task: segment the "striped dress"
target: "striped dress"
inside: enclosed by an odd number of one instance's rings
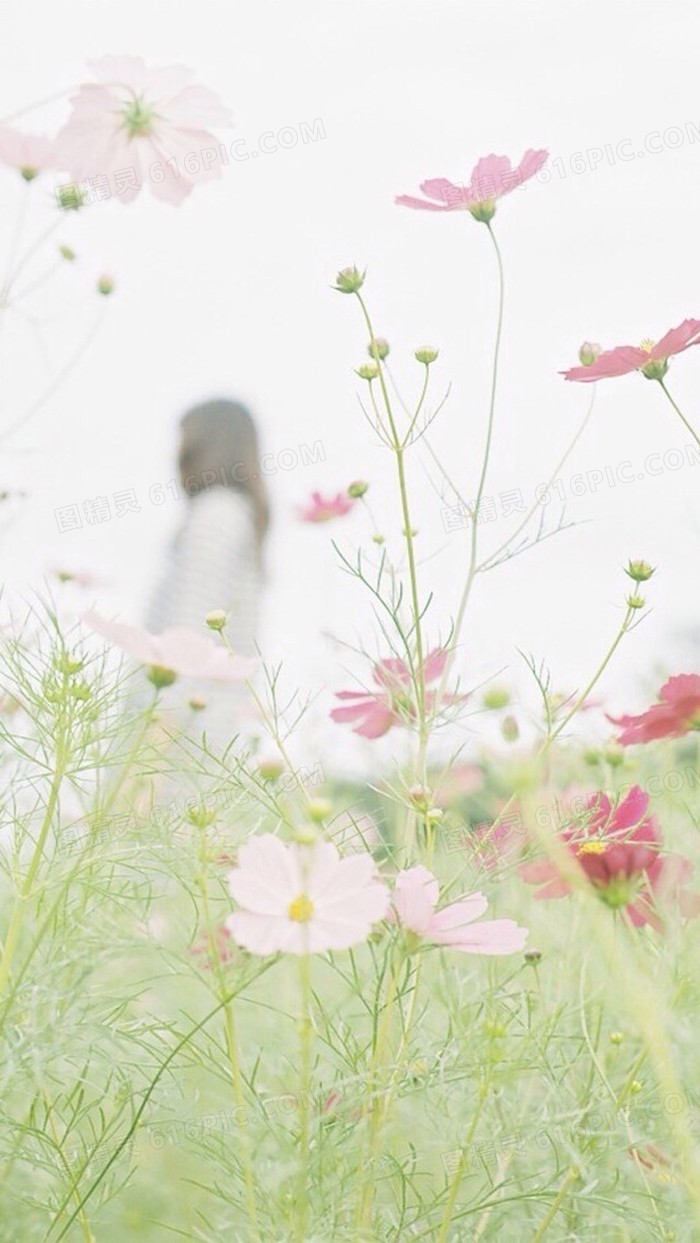
[[[186,516],[171,545],[165,570],[151,601],[147,619],[148,629],[157,633],[172,626],[184,626],[205,634],[205,618],[208,612],[223,609],[228,615],[227,638],[236,652],[250,657],[256,654],[261,584],[261,575],[251,503],[243,493],[225,487],[215,487],[191,498],[187,503]],[[194,723],[197,730],[206,729],[208,738],[218,745],[224,745],[249,717],[248,696],[237,687],[196,684],[194,679],[178,680],[174,687],[177,703],[182,704],[193,695],[201,695],[207,702],[207,709],[198,713]]]

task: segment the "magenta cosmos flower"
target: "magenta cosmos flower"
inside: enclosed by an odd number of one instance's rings
[[[299,507],[299,516],[302,521],[312,523],[323,523],[338,517],[342,517],[351,511],[356,502],[346,494],[342,492],[333,497],[324,497],[319,491],[313,491],[309,501],[303,506]]]
[[[344,949],[366,940],[374,924],[386,916],[389,899],[388,890],[378,877],[373,859],[369,854],[358,854],[342,859],[335,846],[324,841],[310,845],[286,844],[270,833],[250,838],[239,850],[237,867],[229,874],[230,892],[238,907],[225,923],[235,943],[260,956],[283,952],[299,955]]]
[[[32,181],[44,170],[56,167],[54,147],[50,140],[43,136],[28,134],[7,128],[0,128],[0,162],[17,170],[26,181]]]
[[[432,179],[420,184],[420,190],[426,197],[422,199],[408,195],[400,195],[394,200],[397,204],[417,209],[437,212],[467,210],[479,221],[487,223],[493,218],[496,208],[496,201],[527,181],[542,168],[548,157],[547,150],[527,150],[519,165],[513,169],[509,158],[492,154],[481,158],[473,169],[469,186],[458,186],[443,178]]]
[[[346,690],[335,693],[337,699],[344,701],[344,706],[334,708],[330,714],[335,723],[352,724],[355,733],[369,739],[375,739],[387,733],[392,726],[405,724],[416,718],[417,710],[411,672],[407,664],[399,658],[387,658],[375,665],[372,674],[373,680],[380,688],[378,692],[362,691],[358,692]],[[439,680],[444,671],[448,653],[443,649],[437,649],[426,657],[423,667],[423,679],[426,686]],[[438,710],[437,693],[429,690],[426,694],[426,706],[433,715]],[[456,702],[464,696],[444,695],[441,702],[444,706]]]
[[[624,375],[637,371],[649,379],[663,380],[668,368],[668,359],[695,344],[700,344],[700,320],[686,319],[677,327],[670,330],[656,343],[650,340],[643,341],[640,346],[620,346],[601,352],[587,365],[578,366],[560,373],[569,381],[589,382]]]
[[[502,955],[523,950],[529,932],[510,919],[489,920],[475,923],[487,911],[488,901],[481,893],[470,894],[438,910],[439,884],[433,873],[420,865],[398,872],[392,898],[393,916],[403,929],[424,941],[466,953],[494,955]]]
[[[251,676],[257,667],[257,660],[233,655],[224,647],[206,636],[184,627],[168,628],[160,634],[153,634],[142,628],[105,619],[91,611],[84,615],[83,621],[90,629],[139,663],[148,666],[151,679],[157,685],[166,686],[180,676],[229,683],[242,681]]]
[[[639,715],[624,715],[618,718],[607,717],[612,723],[623,728],[617,740],[622,746],[669,737],[680,737],[692,730],[700,729],[700,674],[682,674],[670,678],[659,691],[660,702]]]
[[[98,81],[81,85],[72,99],[72,114],[56,139],[61,164],[77,179],[114,178],[107,191],[126,204],[136,198],[146,183],[156,198],[178,205],[189,195],[195,183],[221,175],[217,161],[218,141],[209,127],[231,124],[230,114],[213,91],[190,83],[191,72],[180,65],[149,69],[140,57],[106,56],[89,64]]]
[[[657,912],[657,899],[674,898],[685,916],[696,915],[700,909],[699,898],[684,891],[683,886],[692,873],[692,865],[680,856],[661,853],[662,837],[656,819],[648,814],[649,795],[635,785],[622,802],[613,808],[607,795],[599,793],[590,796],[585,820],[560,834],[560,840],[566,845],[600,898],[612,909],[624,908],[632,923],[638,926],[649,924],[659,929],[662,925]],[[539,899],[554,899],[568,896],[572,889],[552,860],[543,859],[521,865],[520,874],[526,882],[541,886],[535,896]]]

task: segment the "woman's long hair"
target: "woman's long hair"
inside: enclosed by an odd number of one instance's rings
[[[244,405],[225,399],[216,399],[191,408],[183,417],[181,423],[182,434],[179,455],[179,467],[182,485],[189,496],[193,497],[214,487],[226,487],[247,495],[251,505],[258,548],[260,554],[269,523],[269,509],[267,493],[262,475],[257,431],[251,415]]]

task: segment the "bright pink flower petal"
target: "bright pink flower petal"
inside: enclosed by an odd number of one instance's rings
[[[696,701],[700,706],[700,674],[682,674],[671,677],[662,687],[659,693],[660,699],[672,704],[687,700]]]
[[[686,319],[676,328],[669,330],[654,346],[651,351],[651,357],[656,360],[662,360],[685,350],[691,345],[700,343],[700,320]]]
[[[591,382],[599,379],[616,377],[636,371],[650,361],[650,355],[647,351],[631,346],[620,346],[607,351],[603,351],[591,365],[575,367],[560,373],[568,380],[583,382]]]
[[[448,653],[445,649],[436,649],[427,655],[424,663],[423,670],[424,681],[429,684],[438,680],[442,675],[446,665]]]

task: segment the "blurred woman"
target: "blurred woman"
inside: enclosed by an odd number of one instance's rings
[[[178,467],[187,510],[170,548],[166,567],[152,598],[147,619],[147,628],[155,633],[176,625],[205,633],[205,616],[215,609],[227,613],[226,637],[237,654],[256,655],[262,576],[263,548],[269,521],[268,499],[261,473],[257,430],[248,409],[238,403],[220,398],[191,408],[182,419]],[[227,703],[233,708],[232,693],[192,687],[192,693],[202,693],[216,712],[217,732],[233,733],[225,724]],[[200,723],[211,735],[214,713],[204,713]]]

